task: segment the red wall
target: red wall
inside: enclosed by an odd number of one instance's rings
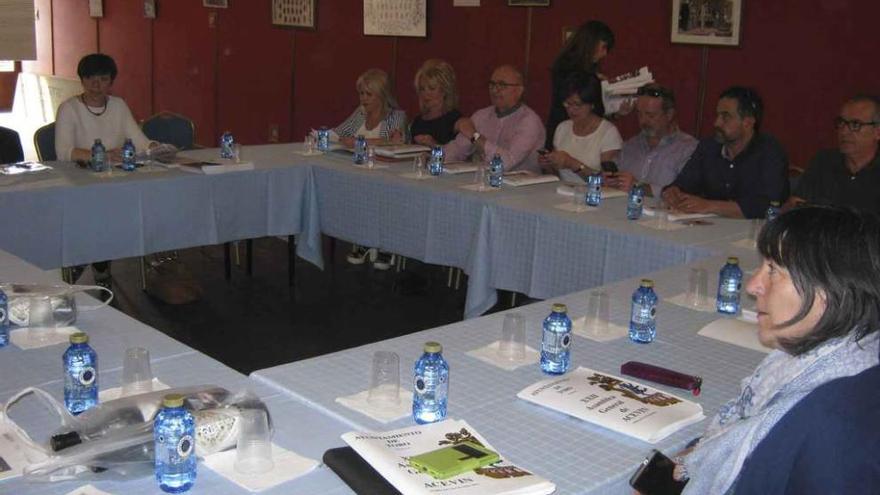
[[[488,103],[486,84],[493,66],[504,62],[528,67],[528,101],[541,114],[546,113],[549,95],[548,68],[561,45],[562,28],[594,17],[606,21],[614,30],[619,42],[601,69],[610,76],[648,64],[660,82],[673,88],[678,94],[680,125],[689,132],[695,132],[701,84],[707,89],[700,134],[710,133],[717,95],[726,85],[745,84],[755,86],[764,97],[767,110],[765,129],[781,138],[794,164],[803,165],[819,147],[834,146],[831,122],[842,100],[858,91],[880,92],[880,80],[874,36],[880,5],[876,0],[775,0],[771,2],[746,2],[740,48],[708,48],[706,78],[700,76],[704,47],[669,43],[671,4],[668,0],[553,0],[550,8],[508,8],[506,0],[482,0],[479,8],[455,8],[450,0],[429,0],[429,36],[424,39],[363,36],[361,0],[318,0],[317,31],[276,28],[270,25],[270,0],[231,0],[229,9],[208,9],[198,0],[160,0],[157,20],[144,19],[140,0],[104,0],[104,19],[89,19],[85,0],[36,0],[42,16],[37,25],[38,61],[25,64],[23,69],[72,77],[80,55],[99,49],[115,57],[121,68],[114,92],[126,99],[139,119],[161,110],[173,110],[195,119],[199,142],[212,146],[220,132],[230,128],[243,143],[267,143],[271,126],[278,126],[281,141],[299,141],[310,127],[337,124],[358,104],[353,82],[364,69],[377,66],[393,74],[399,101],[411,116],[417,106],[411,78],[424,58],[445,57],[458,71],[461,108],[466,114]],[[637,130],[633,117],[619,123],[626,137]]]

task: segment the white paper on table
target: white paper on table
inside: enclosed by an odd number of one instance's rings
[[[337,398],[336,402],[355,411],[365,415],[381,423],[388,423],[401,418],[406,417],[412,414],[412,404],[410,400],[412,392],[401,386],[399,394],[400,399],[397,404],[374,404],[367,401],[369,390],[365,390],[361,392],[351,395]]]
[[[460,186],[460,188],[472,191],[479,192],[490,192],[499,191],[502,189],[498,187],[491,187],[487,185],[475,184],[464,185]]]
[[[584,204],[575,204],[568,202],[570,203],[562,203],[554,205],[554,208],[564,211],[576,213],[594,212],[599,210],[600,208]]]
[[[99,391],[99,402],[102,403],[120,398],[122,393],[122,387],[116,387],[112,388],[106,389]],[[170,387],[161,381],[157,378],[153,378],[152,383],[152,391],[157,391],[169,389]]]
[[[605,342],[617,339],[628,335],[628,328],[617,325],[607,321],[607,330],[599,332],[594,328],[587,328],[586,320],[586,316],[582,316],[572,320],[572,332],[577,335],[585,338],[599,342]]]
[[[74,333],[80,330],[73,326],[67,326],[50,329],[38,330],[42,338],[35,338],[30,333],[31,329],[26,327],[13,330],[10,333],[10,339],[13,344],[23,350],[35,349],[50,346],[69,343],[69,336]]]
[[[740,318],[721,318],[710,323],[702,328],[698,333],[699,335],[761,352],[768,353],[772,350],[762,345],[758,339],[758,327],[755,323],[751,323]]]
[[[487,345],[467,352],[466,354],[490,364],[506,370],[511,371],[523,366],[537,364],[540,360],[540,354],[537,350],[525,345],[525,357],[521,360],[510,360],[499,355],[500,341],[495,341]]]
[[[236,459],[236,449],[229,450],[209,455],[203,461],[204,465],[243,488],[253,492],[257,492],[265,490],[280,484],[297,478],[310,472],[320,464],[315,460],[298,455],[273,443],[272,448],[272,458],[275,465],[269,472],[257,474],[246,474],[236,471],[234,467]]]
[[[714,300],[708,297],[705,298],[696,305],[692,304],[689,295],[686,293],[681,293],[669,298],[663,299],[667,302],[689,309],[696,311],[707,312],[713,313],[717,311],[716,305]]]
[[[112,495],[111,493],[101,490],[90,484],[75,489],[67,493],[66,495]]]
[[[425,180],[437,178],[427,173],[419,174],[415,172],[408,172],[399,174],[399,176],[404,178],[418,180]]]
[[[648,219],[639,220],[637,224],[644,227],[651,228],[656,230],[673,231],[683,229],[688,227],[683,224],[669,221],[665,222],[665,226],[661,226],[658,219],[650,218]]]

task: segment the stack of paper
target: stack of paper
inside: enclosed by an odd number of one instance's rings
[[[565,375],[544,380],[522,390],[517,397],[650,443],[655,443],[686,426],[701,421],[704,417],[701,405],[660,391],[637,382],[585,368],[580,368]]]
[[[458,495],[496,495],[507,494],[538,495],[549,494],[555,491],[554,484],[506,461],[502,455],[498,462],[443,480],[436,479],[409,466],[408,458],[462,442],[476,442],[491,450],[496,450],[465,421],[448,420],[437,423],[410,427],[383,433],[363,432],[348,432],[341,436],[356,452],[401,493],[408,494],[425,494],[454,493]]]
[[[621,106],[626,100],[634,97],[640,87],[654,82],[653,74],[650,71],[647,66],[645,66],[636,71],[620,75],[610,80],[602,81],[603,102],[606,114],[613,114],[618,112]]]

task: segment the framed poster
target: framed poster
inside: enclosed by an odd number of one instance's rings
[[[228,8],[228,0],[203,0],[203,6],[207,7],[218,8]]]
[[[672,0],[671,31],[671,42],[679,43],[731,46],[739,46],[742,16],[742,0]]]
[[[426,0],[364,0],[364,35],[427,37],[427,18]]]
[[[315,29],[316,25],[316,0],[272,0],[272,24],[278,26],[294,27],[310,29]]]

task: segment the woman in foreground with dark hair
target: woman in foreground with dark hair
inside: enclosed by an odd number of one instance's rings
[[[878,331],[880,323],[880,222],[876,217],[846,209],[827,207],[804,207],[787,212],[764,226],[757,244],[764,261],[747,284],[747,291],[757,298],[759,338],[764,345],[774,349],[742,384],[740,396],[723,405],[693,449],[677,459],[676,477],[689,480],[684,494],[721,494],[737,492],[736,481],[745,463],[759,444],[778,423],[815,389],[834,380],[855,375],[878,364]],[[865,394],[877,395],[877,390],[864,390]],[[857,396],[850,407],[859,407]]]

